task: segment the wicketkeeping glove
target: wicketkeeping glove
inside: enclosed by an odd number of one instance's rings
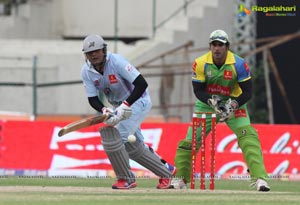
[[[221,118],[219,119],[221,120],[218,121],[223,122],[229,119],[236,109],[238,109],[239,106],[237,101],[235,100],[231,100],[233,99],[229,98],[224,105],[220,105],[220,109],[223,111],[219,114]]]
[[[216,114],[221,114],[222,112],[221,108],[220,107],[221,101],[220,97],[216,95],[211,95],[213,96],[209,99],[208,100],[207,102],[209,106],[213,108]]]

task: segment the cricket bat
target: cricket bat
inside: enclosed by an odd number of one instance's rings
[[[58,132],[58,136],[60,137],[66,134],[76,130],[97,124],[101,123],[108,119],[109,117],[109,115],[105,115],[101,114],[99,115],[87,118],[82,119],[71,123],[65,126]]]

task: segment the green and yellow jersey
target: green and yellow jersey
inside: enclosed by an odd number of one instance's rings
[[[206,83],[206,92],[211,95],[218,95],[224,98],[234,97],[238,97],[242,92],[241,88],[240,88],[238,83],[246,81],[252,78],[251,77],[250,70],[247,63],[242,58],[235,54],[230,51],[228,51],[226,60],[223,66],[219,69],[213,62],[212,53],[211,51],[196,59],[195,59],[194,63],[192,67],[193,71],[192,72],[192,81],[197,82]]]

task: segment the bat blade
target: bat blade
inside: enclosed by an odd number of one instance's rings
[[[66,134],[76,130],[97,124],[104,122],[105,120],[109,118],[109,116],[107,115],[97,115],[92,117],[86,118],[70,123],[65,126],[58,132],[58,136],[60,137]]]

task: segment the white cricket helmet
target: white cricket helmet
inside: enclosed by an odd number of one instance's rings
[[[82,48],[83,53],[85,53],[101,49],[105,48],[107,45],[102,37],[98,35],[92,34],[86,37],[83,42],[83,50]]]
[[[214,41],[218,41],[224,43],[224,44],[229,43],[229,39],[227,33],[225,31],[218,29],[220,30],[216,30],[211,33],[209,39],[209,43],[212,43]]]

